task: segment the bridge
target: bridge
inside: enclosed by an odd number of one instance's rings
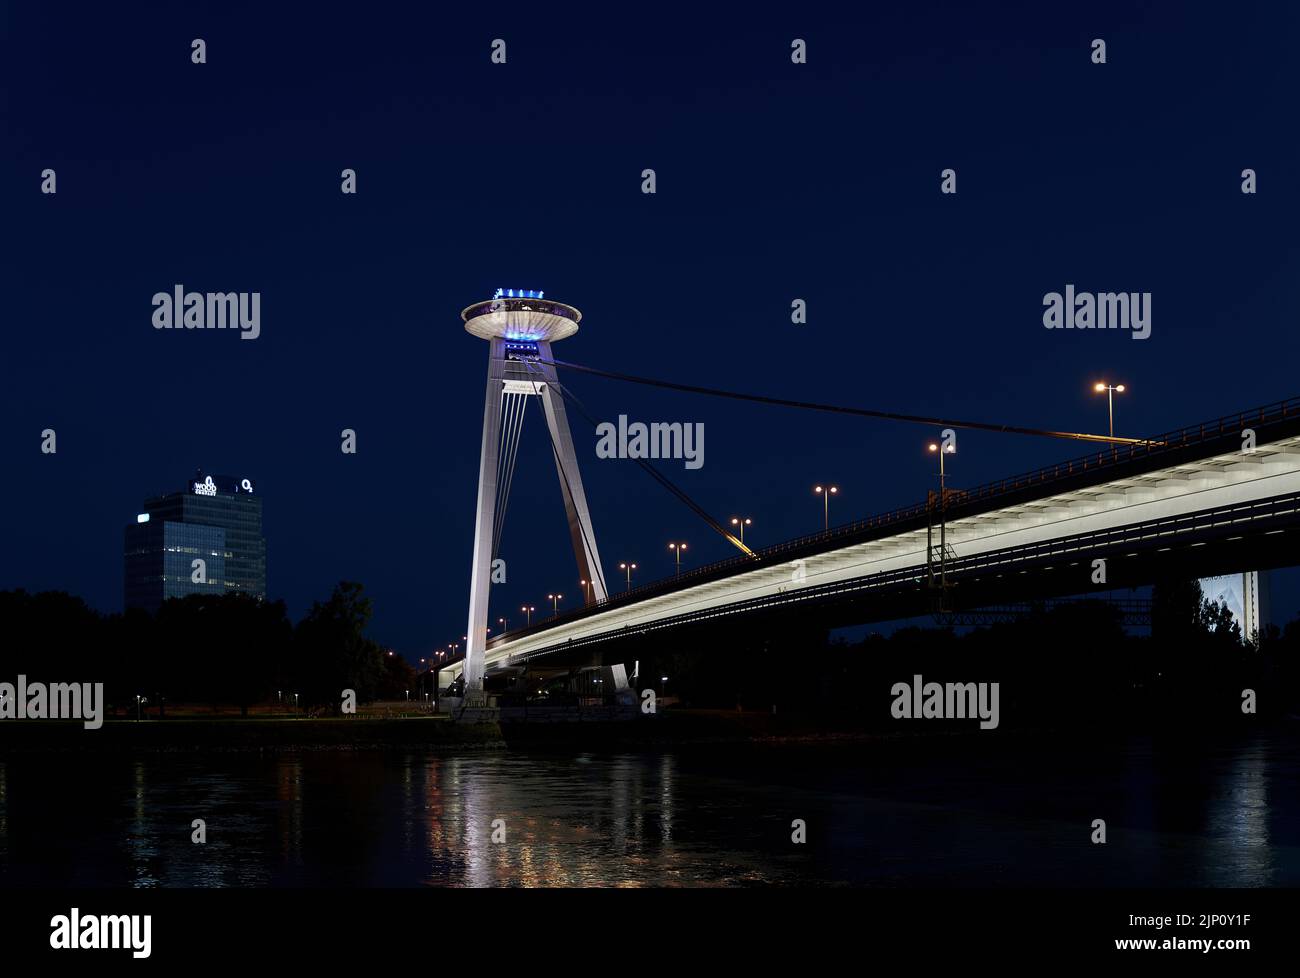
[[[1300,519],[1300,399],[1290,399],[1143,439],[1126,439],[1086,455],[970,489],[947,489],[918,504],[720,561],[615,595],[605,594],[583,607],[487,639],[482,653],[486,674],[633,661],[639,643],[685,640],[714,644],[736,629],[763,629],[811,623],[824,628],[902,619],[933,612],[969,621],[974,610],[1011,602],[1096,593],[1149,584],[1169,574],[1190,578],[1293,564]],[[443,667],[440,686],[462,674],[463,661]]]

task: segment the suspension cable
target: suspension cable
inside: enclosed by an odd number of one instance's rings
[[[755,552],[735,536],[698,504],[683,490],[643,459],[636,458],[632,460],[686,505],[713,529],[733,545],[749,556],[756,557]],[[594,429],[598,429],[598,424],[585,408],[581,401],[564,385],[556,381],[555,385],[563,396]]]
[[[781,406],[943,427],[960,428],[1124,445],[1157,446],[1164,443],[1145,439],[1128,438],[999,424],[939,418],[794,400],[677,383],[603,370],[558,360],[540,360],[549,365],[627,382],[692,393]]]

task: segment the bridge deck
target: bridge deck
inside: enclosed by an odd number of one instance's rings
[[[1076,555],[1113,545],[1151,545],[1157,536],[1206,533],[1215,523],[1287,518],[1287,499],[1300,492],[1300,400],[1292,400],[1185,428],[1152,440],[1163,444],[1110,449],[948,496],[946,511],[947,541],[954,551],[948,574],[969,577],[979,566],[1045,560],[1072,539]],[[919,578],[925,567],[927,526],[938,519],[937,507],[923,503],[706,566],[665,581],[644,585],[597,606],[574,610],[535,625],[492,638],[486,658],[490,666],[626,634],[788,601],[812,602],[847,587],[875,587]],[[1243,428],[1255,430],[1256,451],[1242,452]],[[1086,578],[1081,578],[1079,591],[1088,590]]]

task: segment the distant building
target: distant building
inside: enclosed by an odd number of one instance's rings
[[[266,546],[262,531],[262,503],[251,479],[205,474],[200,470],[183,490],[148,499],[134,523],[126,526],[124,553],[124,606],[156,612],[165,599],[193,594],[241,593],[266,598]]]
[[[1200,579],[1203,596],[1216,603],[1226,604],[1240,628],[1243,638],[1249,639],[1263,632],[1271,622],[1270,605],[1270,582],[1268,571],[1248,571],[1243,573]]]

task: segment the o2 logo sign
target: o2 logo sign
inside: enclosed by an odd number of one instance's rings
[[[206,476],[203,482],[193,482],[193,494],[207,496],[214,496],[218,495],[219,487],[212,476]],[[228,491],[236,494],[241,493],[251,494],[255,491],[251,480],[246,477],[236,482],[230,479]]]

